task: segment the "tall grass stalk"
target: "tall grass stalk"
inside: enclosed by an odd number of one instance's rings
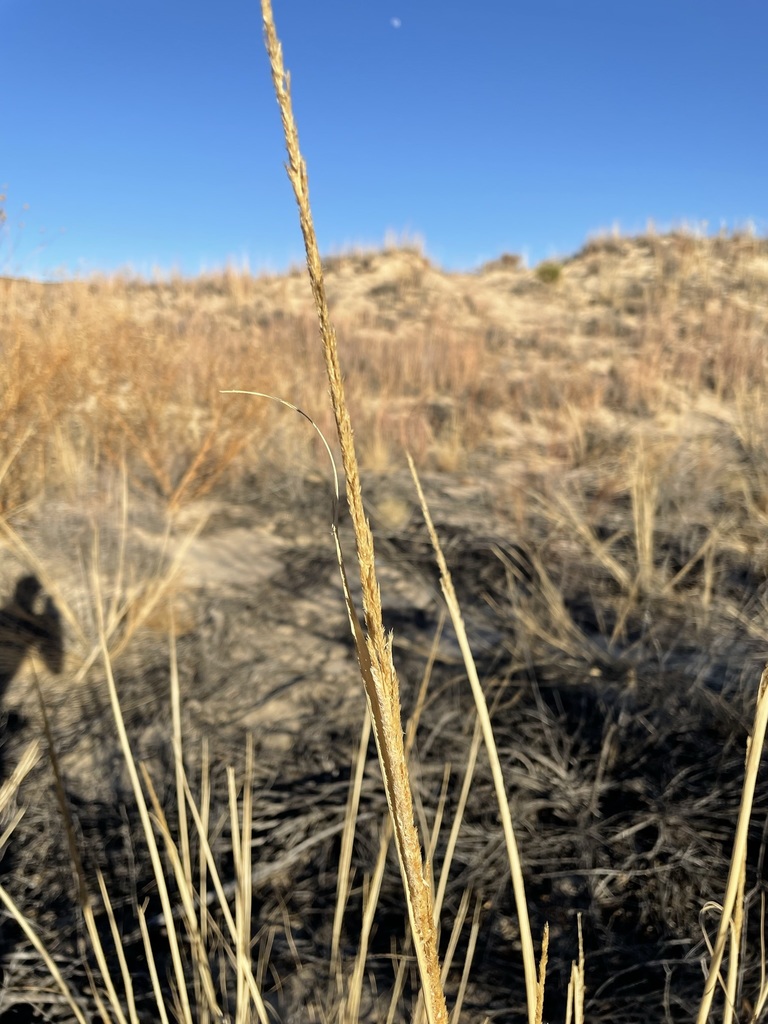
[[[342,1024],[357,1024],[362,995],[362,989],[370,939],[373,929],[376,910],[385,872],[387,855],[393,832],[392,821],[390,817],[383,824],[381,831],[378,856],[368,886],[367,896],[365,900],[357,953],[355,963],[347,989],[341,1017]],[[442,617],[436,632],[432,649],[423,676],[413,712],[407,724],[404,748],[406,763],[410,757],[415,740],[421,714],[423,710],[433,665],[437,654],[443,624]],[[401,957],[392,994],[389,1018],[394,1016],[398,998],[404,984],[406,965],[406,957]],[[413,1018],[417,1020],[419,1011],[418,1007]],[[418,1006],[423,1009],[423,1004],[420,999]],[[435,918],[435,930],[439,926]]]
[[[98,572],[93,570],[93,588],[99,628],[99,638],[111,706],[120,744],[150,855],[165,920],[183,1020],[191,1024],[192,1015],[186,983],[179,941],[176,931],[173,910],[162,864],[137,768],[132,752],[119,701],[105,629]],[[98,558],[94,557],[94,565],[98,565]]]
[[[339,856],[337,886],[337,895],[333,923],[330,962],[330,977],[336,980],[337,989],[340,994],[343,987],[341,967],[340,948],[344,911],[346,906],[350,885],[350,871],[354,844],[355,828],[358,814],[371,728],[370,717],[366,714],[363,721],[348,798]]]
[[[573,962],[568,986],[565,1024],[584,1024],[585,973],[584,966],[584,956],[581,914],[578,915],[578,944],[579,952],[578,961]]]
[[[747,839],[756,783],[768,725],[768,666],[761,675],[758,691],[752,737],[748,738],[745,776],[730,868],[718,931],[713,950],[702,998],[697,1017],[697,1024],[706,1024],[720,975],[720,970],[730,932],[734,926],[736,903],[739,895],[746,856]],[[738,938],[732,945],[734,958],[738,955]]]
[[[391,639],[385,635],[378,581],[376,575],[372,532],[365,513],[351,422],[345,395],[335,333],[330,319],[318,246],[310,207],[307,170],[300,148],[290,95],[289,78],[284,67],[281,47],[276,32],[270,0],[261,0],[266,44],[288,152],[288,175],[295,194],[306,253],[309,276],[318,318],[332,405],[346,478],[347,499],[355,534],[367,634],[364,645],[358,643],[358,654],[392,822],[427,1012],[431,1024],[446,1024],[447,1010],[440,975],[431,888],[425,873],[419,837],[414,821],[413,802],[404,749],[400,709],[399,685],[392,658]],[[352,617],[354,608],[347,594],[349,611]]]
[[[72,991],[47,948],[35,931],[31,923],[4,887],[0,883],[0,901],[10,916],[15,920],[42,960],[73,1014],[73,1018],[80,1024],[86,1024],[86,1018]],[[10,778],[5,781],[0,789],[0,814],[6,809],[25,777],[38,761],[40,754],[40,741],[34,741],[25,750]],[[17,813],[0,841],[1,850],[22,815]]]
[[[452,580],[429,510],[413,460],[409,454],[409,464],[418,493],[423,513],[441,575],[441,586],[461,651],[474,699],[487,751],[506,844],[512,882],[519,922],[526,989],[529,1024],[537,1024],[538,985],[535,958],[521,862],[512,822],[501,765],[485,698],[470,647]]]

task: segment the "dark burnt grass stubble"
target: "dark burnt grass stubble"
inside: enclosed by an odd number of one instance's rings
[[[588,970],[588,1020],[688,1020],[702,985],[701,908],[722,891],[739,802],[751,698],[764,654],[762,643],[744,630],[744,620],[764,617],[765,584],[748,557],[720,557],[707,613],[691,617],[691,594],[702,585],[700,568],[690,570],[684,592],[638,594],[617,631],[623,594],[602,565],[542,516],[532,519],[524,543],[509,544],[509,534],[489,528],[474,536],[439,503],[437,517],[489,701],[524,862],[534,936],[549,922],[551,939],[546,1015],[559,1020],[581,913]],[[265,987],[283,1020],[300,1020],[325,990],[340,833],[314,844],[313,837],[343,820],[351,757],[362,717],[362,702],[351,701],[333,715],[307,714],[294,744],[281,755],[271,748],[262,761],[256,739],[254,935],[272,942]],[[465,1019],[517,1020],[525,1013],[516,921],[490,776],[480,757],[442,918],[450,922],[467,887],[482,899],[482,929],[465,1010]],[[124,785],[97,803],[75,797],[74,811],[90,867],[100,867],[108,878],[148,1021],[152,1013],[134,907],[154,893]],[[50,799],[28,810],[13,870],[18,889],[36,904],[35,918],[76,981],[83,969],[66,845]],[[416,780],[428,820],[433,816],[447,762],[452,766],[445,818],[451,821],[472,729],[471,701],[450,629],[444,631],[422,720]],[[364,874],[372,870],[385,805],[371,748],[354,859],[356,875],[342,942],[348,954],[354,950]],[[407,715],[439,617],[436,604],[416,614],[393,606],[390,624],[396,628]],[[118,678],[130,731],[140,740],[155,726],[166,698],[168,672],[160,655],[156,664]],[[402,897],[394,862],[383,886],[369,970],[381,995],[393,985],[392,943],[402,937]],[[760,782],[750,844],[748,891],[752,892],[746,963],[755,978],[767,790]],[[415,523],[383,537],[382,559],[437,586],[428,543]],[[689,560],[697,538],[657,530],[658,568],[668,578]],[[213,641],[204,628],[180,640],[182,683],[188,693],[201,690],[199,646]],[[210,738],[212,764],[232,763],[239,736],[231,725]],[[33,989],[36,973],[22,943],[13,956],[10,973]],[[161,792],[170,793],[171,758],[159,749],[152,766]],[[227,804],[224,773],[212,770],[214,820]],[[79,726],[110,739],[106,708]],[[216,847],[227,875],[229,833],[223,818]],[[155,913],[153,935],[161,963],[164,949],[162,922]],[[192,778],[199,769],[199,746],[187,744]],[[78,738],[61,736],[63,751]],[[606,530],[617,509],[606,509]]]

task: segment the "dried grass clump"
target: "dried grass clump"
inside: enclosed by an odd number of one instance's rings
[[[2,509],[9,513],[31,499],[70,497],[114,467],[126,466],[132,488],[162,498],[172,511],[215,492],[237,500],[252,491],[256,476],[265,485],[281,479],[288,458],[299,472],[309,468],[313,455],[293,417],[281,417],[260,404],[223,396],[221,388],[257,384],[260,390],[293,397],[305,407],[325,410],[326,384],[314,354],[314,328],[304,295],[288,296],[286,313],[275,314],[281,293],[266,279],[243,278],[235,299],[226,273],[223,278],[151,285],[119,277],[45,285],[9,280],[0,314],[0,348],[7,371],[0,393]],[[363,347],[355,339],[371,330],[352,314],[345,321],[343,354],[351,375],[350,404],[368,439],[364,454],[369,465],[387,468],[406,440],[411,440],[420,463],[459,457],[476,443],[482,413],[478,405],[487,389],[482,336],[470,339],[441,322],[405,347],[390,332]],[[323,410],[317,422],[326,432],[332,425],[332,416]]]

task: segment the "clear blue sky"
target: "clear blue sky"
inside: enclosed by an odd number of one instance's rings
[[[576,250],[590,233],[618,222],[624,232],[642,230],[650,217],[662,227],[681,221],[738,227],[751,219],[762,234],[768,223],[768,2],[762,0],[410,0],[273,0],[289,69],[321,246],[325,252],[383,241],[387,230],[421,236],[432,259],[449,268],[470,268],[505,251],[525,253],[530,262]],[[155,266],[191,273],[247,258],[253,270],[281,268],[303,257],[296,213],[283,167],[284,147],[263,44],[258,0],[66,0],[0,0],[0,62],[4,92],[0,125],[0,187],[7,190],[10,237],[0,241],[0,268],[23,273],[83,272],[129,266],[146,274]]]

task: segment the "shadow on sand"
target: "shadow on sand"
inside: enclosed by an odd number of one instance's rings
[[[47,668],[54,674],[62,672],[64,655],[61,620],[60,614],[52,598],[44,593],[42,585],[35,575],[26,575],[17,581],[13,595],[0,610],[0,708],[4,699],[6,689],[18,671],[28,652],[36,651],[43,659]]]

